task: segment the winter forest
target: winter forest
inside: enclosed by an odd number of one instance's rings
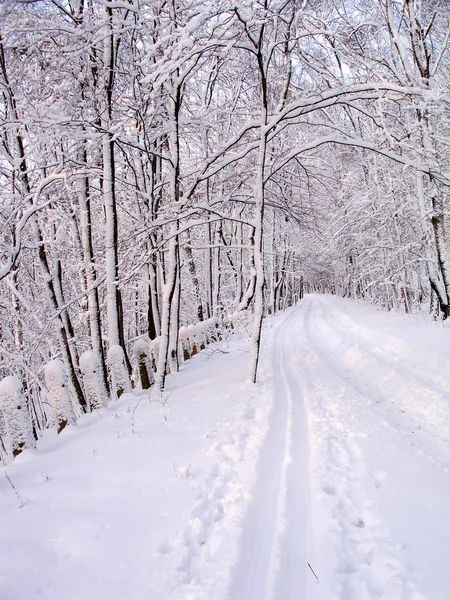
[[[0,600],[377,600],[448,600],[450,541],[450,10],[449,0],[0,0]]]
[[[34,435],[53,421],[44,405],[51,396],[60,428],[83,412],[103,405],[109,392],[119,395],[136,384],[164,389],[166,373],[179,370],[180,362],[247,313],[251,314],[250,379],[256,382],[262,318],[297,302],[305,292],[317,291],[373,301],[384,307],[409,312],[425,305],[439,320],[449,317],[450,282],[448,213],[450,186],[449,162],[450,98],[449,12],[446,0],[322,0],[248,2],[179,0],[3,0],[0,9],[1,219],[0,374],[4,378],[4,410],[21,385],[28,399]],[[25,443],[19,436],[15,451]]]

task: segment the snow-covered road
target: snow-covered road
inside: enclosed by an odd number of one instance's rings
[[[404,316],[381,313],[369,305],[329,296],[308,296],[296,307],[265,321],[259,384],[244,383],[248,354],[245,342],[233,338],[219,348],[203,352],[184,365],[181,373],[169,377],[165,396],[136,392],[81,420],[59,436],[51,433],[5,468],[21,499],[3,476],[0,482],[0,600],[79,600],[265,600],[448,600],[450,587],[450,329]]]
[[[339,298],[314,296],[305,299],[285,317],[274,335],[273,349],[275,393],[269,431],[262,451],[254,497],[245,524],[241,555],[228,599],[263,600],[319,599],[366,600],[378,598],[394,600],[446,600],[450,589],[450,455],[449,451],[450,427],[449,332],[390,315]]]

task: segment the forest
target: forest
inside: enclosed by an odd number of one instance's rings
[[[136,385],[164,390],[166,374],[176,372],[183,360],[245,319],[250,334],[249,380],[257,381],[262,319],[296,303],[305,293],[318,292],[368,300],[386,309],[409,312],[425,310],[443,321],[450,316],[450,53],[450,14],[448,0],[2,0],[0,7],[0,358],[1,434],[19,398],[27,398],[31,419],[8,434],[16,454],[49,427],[61,429],[82,414],[105,404],[109,393],[119,396]]]

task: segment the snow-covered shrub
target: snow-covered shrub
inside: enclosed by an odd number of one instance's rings
[[[0,382],[0,409],[2,413],[8,438],[12,447],[13,456],[17,456],[25,448],[30,448],[35,447],[35,440],[33,434],[32,423],[25,395],[23,394],[21,381],[15,375],[5,377]]]
[[[66,370],[63,362],[58,359],[54,359],[47,364],[45,368],[45,380],[54,414],[55,422],[57,429],[58,434],[69,424],[74,424],[75,420]]]
[[[79,363],[83,378],[83,382],[88,403],[93,408],[100,408],[106,405],[108,401],[108,396],[103,377],[100,357],[96,351],[85,351],[80,357]]]
[[[160,336],[157,337],[151,341],[150,345],[151,359],[152,364],[153,372],[156,372],[158,363],[159,352],[160,344]]]
[[[140,380],[142,389],[149,389],[154,382],[150,356],[150,350],[148,340],[141,338],[136,341],[133,347],[133,352],[137,362]]]
[[[183,353],[183,359],[184,361],[188,360],[191,356],[190,351],[190,347],[187,328],[184,326],[182,326],[179,331],[179,338]]]
[[[108,352],[108,361],[112,382],[112,387],[118,399],[124,393],[128,393],[132,391],[129,375],[125,363],[124,353],[122,347],[118,345],[112,345]]]
[[[189,341],[190,351],[191,356],[197,355],[198,351],[198,347],[197,343],[195,326],[191,324],[187,328],[188,337]]]

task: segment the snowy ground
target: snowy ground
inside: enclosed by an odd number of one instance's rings
[[[184,365],[182,372],[168,379],[168,390],[162,399],[155,394],[133,394],[89,416],[59,436],[51,434],[5,468],[20,498],[5,477],[0,478],[0,600],[238,600],[447,600],[450,596],[450,330],[378,311],[368,306],[328,296],[309,296],[296,307],[265,322],[260,384],[253,386],[244,382],[248,359],[245,342],[233,342],[221,347],[224,352],[207,350]]]

